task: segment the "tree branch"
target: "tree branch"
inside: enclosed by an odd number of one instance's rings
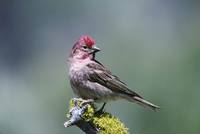
[[[87,134],[111,134],[117,134],[115,133],[122,134],[128,134],[128,130],[120,120],[114,116],[109,113],[105,112],[97,112],[93,102],[92,101],[84,100],[80,98],[74,98],[70,100],[69,107],[69,111],[67,115],[67,117],[69,120],[64,123],[64,126],[67,127],[74,125],[75,125],[78,127]]]

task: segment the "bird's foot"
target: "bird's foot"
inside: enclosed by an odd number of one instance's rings
[[[81,98],[73,98],[73,101],[78,102],[82,102],[84,100]]]
[[[80,98],[73,98],[73,100],[75,103],[76,104],[80,104],[80,106],[83,106],[90,103],[94,102],[94,100],[92,99],[85,99],[87,100]]]
[[[82,106],[83,106],[90,103],[94,102],[94,100],[92,99],[89,99],[85,100],[81,100],[83,101],[79,104]]]

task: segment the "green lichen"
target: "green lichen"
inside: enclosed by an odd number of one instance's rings
[[[96,112],[96,108],[93,103],[89,103],[86,110],[83,114],[82,117],[85,121],[90,121],[95,124],[95,126],[99,129],[99,133],[102,134],[128,134],[128,128],[126,128],[124,124],[116,117],[110,114],[111,113],[104,112],[100,114],[98,113],[94,113]],[[69,109],[73,108],[75,106],[75,102],[72,98],[69,103]],[[77,102],[77,100],[76,99],[77,104],[80,108],[84,106],[81,106],[81,100]],[[67,114],[67,117],[69,117],[69,114]]]

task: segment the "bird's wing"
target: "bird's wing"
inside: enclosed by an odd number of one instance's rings
[[[89,76],[89,80],[93,82],[96,82],[110,89],[115,92],[128,95],[132,96],[136,96],[140,98],[142,98],[142,97],[133,91],[128,88],[125,83],[122,82],[118,77],[114,75],[101,64],[100,63],[95,61],[95,62],[87,64],[87,68],[88,67],[90,71]]]
[[[96,82],[108,88],[114,92],[119,93],[125,95],[127,95],[133,99],[133,101],[145,107],[148,107],[155,111],[160,108],[156,105],[152,104],[152,103],[145,100],[139,95],[133,91],[128,88],[125,83],[122,82],[118,77],[114,75],[108,70],[100,63],[94,60],[94,62],[87,64],[88,69],[89,67],[90,73],[88,74],[89,76],[89,80],[93,82]]]

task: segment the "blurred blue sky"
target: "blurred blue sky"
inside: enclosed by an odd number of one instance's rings
[[[0,3],[0,133],[5,134],[27,134],[82,133],[79,129],[75,127],[65,129],[63,125],[68,102],[70,98],[74,96],[68,82],[67,74],[68,70],[66,62],[71,48],[74,42],[83,34],[87,34],[95,38],[98,45],[103,51],[96,55],[98,59],[129,85],[130,88],[134,89],[148,99],[162,107],[161,111],[156,113],[146,110],[128,102],[122,101],[112,102],[107,105],[106,110],[119,117],[130,129],[130,133],[143,134],[168,133],[173,134],[178,133],[187,134],[189,133],[196,134],[200,133],[200,121],[199,117],[200,109],[199,101],[200,93],[200,25],[200,1],[196,0],[152,0],[148,1],[142,0],[126,0],[122,1],[118,0],[112,1],[103,0],[99,1],[89,0],[80,1],[60,0],[1,0]]]

